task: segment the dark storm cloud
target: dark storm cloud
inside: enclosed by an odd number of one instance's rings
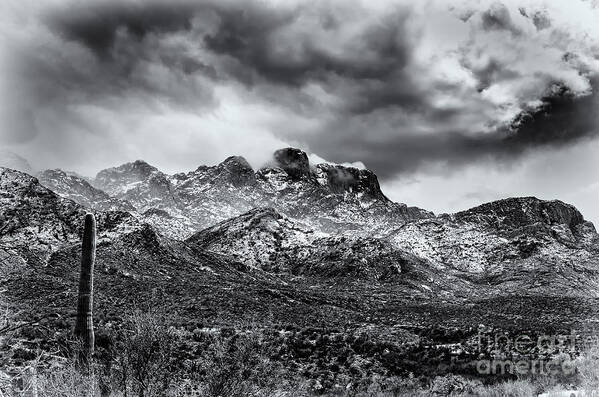
[[[261,14],[235,11],[219,14],[220,20],[217,30],[205,37],[206,46],[217,53],[230,56],[268,81],[294,86],[300,86],[312,80],[326,80],[329,74],[354,80],[368,80],[387,81],[391,79],[407,65],[410,54],[410,45],[402,40],[405,34],[403,27],[405,15],[395,15],[377,26],[372,26],[355,39],[354,46],[367,49],[371,56],[367,54],[363,57],[333,53],[337,49],[326,48],[320,43],[316,43],[300,38],[300,50],[294,53],[294,57],[277,56],[274,49],[279,29],[292,22],[298,15],[288,15],[277,18],[266,18]],[[323,29],[336,22],[331,22],[332,15],[326,15],[321,21]]]
[[[115,2],[107,2],[99,4],[88,3],[52,10],[45,15],[45,21],[50,28],[67,41],[73,41],[81,44],[99,58],[98,68],[108,80],[104,85],[108,89],[118,89],[123,87],[140,85],[143,90],[150,82],[143,82],[134,77],[140,64],[165,66],[169,72],[190,75],[197,73],[210,78],[216,78],[216,72],[213,66],[206,63],[195,54],[190,54],[189,49],[183,46],[167,45],[161,41],[161,35],[172,34],[176,36],[183,32],[189,32],[192,27],[192,20],[196,14],[209,11],[212,6],[203,2],[181,2],[163,3],[150,1],[145,3]],[[190,99],[183,95],[184,100]]]
[[[599,97],[595,90],[599,83],[593,81],[593,90],[589,95],[579,96],[575,95],[562,85],[557,85],[550,94],[542,98],[543,104],[540,108],[523,112],[508,126],[501,126],[491,133],[471,135],[458,131],[448,131],[438,134],[422,134],[406,132],[401,134],[389,133],[387,139],[371,140],[368,131],[353,129],[357,122],[342,123],[338,122],[329,126],[330,130],[345,128],[348,133],[345,140],[337,139],[332,133],[311,143],[324,156],[337,162],[361,160],[383,179],[393,177],[400,173],[411,173],[426,165],[444,164],[450,167],[445,170],[452,171],[456,167],[484,159],[504,163],[515,161],[529,150],[565,146],[597,135],[599,117],[596,112],[599,107]]]
[[[291,13],[274,12],[263,9],[230,10],[218,12],[218,23],[214,32],[205,35],[204,41],[208,49],[226,58],[223,64],[231,77],[251,87],[262,84],[286,85],[290,90],[314,83],[333,88],[338,83],[345,99],[344,110],[354,113],[365,113],[388,106],[399,106],[412,109],[424,105],[424,94],[412,82],[405,70],[410,63],[413,43],[409,41],[410,36],[405,27],[409,12],[406,8],[391,7],[389,14],[362,30],[359,34],[344,40],[351,41],[351,47],[343,49],[344,42],[326,43],[328,32],[333,36],[345,24],[343,11],[324,10],[318,19],[315,33],[324,32],[323,40],[304,34],[287,35],[286,28],[293,23],[302,24],[299,20],[307,9],[298,9]]]
[[[115,42],[118,29],[123,29],[136,39],[141,40],[150,33],[157,33],[177,31],[191,28],[191,19],[199,6],[186,3],[171,4],[152,2],[146,4],[140,3],[115,2],[113,3],[77,5],[68,9],[51,10],[46,17],[47,23],[54,29],[64,35],[69,39],[80,41],[94,52],[101,56],[108,56]]]
[[[167,67],[187,73],[202,73],[211,78],[238,81],[250,88],[270,85],[287,87],[291,96],[296,96],[292,91],[311,83],[322,84],[345,98],[341,109],[352,113],[367,113],[380,108],[398,106],[410,109],[426,106],[426,94],[414,85],[405,69],[409,65],[413,44],[405,27],[409,12],[409,8],[393,6],[384,18],[374,20],[352,37],[340,37],[337,42],[327,43],[327,34],[336,35],[349,23],[344,19],[351,8],[343,7],[322,8],[316,18],[308,5],[283,8],[270,6],[263,2],[252,1],[244,3],[203,1],[166,4],[155,2],[145,3],[105,3],[101,5],[78,5],[68,10],[55,10],[47,15],[46,20],[52,29],[67,40],[79,42],[99,57],[111,76],[122,76],[127,79],[139,61],[152,57],[157,58]],[[148,37],[168,33],[186,35],[197,41],[197,47],[207,51],[206,60],[196,59],[176,53],[171,56],[162,54],[163,49],[144,44]],[[290,32],[289,25],[303,25],[305,17],[316,19],[315,33],[323,33],[322,41],[310,36],[310,32]],[[136,83],[132,81],[120,81],[116,86]],[[194,27],[194,17],[199,23]]]
[[[599,87],[599,79],[591,81],[592,92],[588,95],[578,96],[571,92],[568,87],[561,84],[554,86],[552,93],[542,99],[543,105],[539,108],[529,112],[523,112],[515,119],[511,127],[512,132],[504,141],[507,149],[517,150],[523,147],[549,145],[557,146],[577,141],[583,138],[595,135],[599,132],[598,127],[599,116],[596,111],[599,107],[599,96],[596,91]]]
[[[386,6],[384,11],[370,9],[362,3],[318,2],[284,5],[261,1],[210,1],[69,3],[44,14],[44,44],[37,44],[37,34],[18,53],[13,76],[20,90],[13,114],[37,113],[26,122],[14,123],[13,137],[22,141],[32,140],[38,132],[57,135],[56,145],[69,146],[60,140],[61,129],[105,134],[96,120],[109,124],[103,116],[89,117],[90,110],[108,110],[110,114],[184,113],[195,116],[219,108],[218,88],[227,88],[227,95],[268,108],[269,115],[275,115],[267,133],[277,138],[307,146],[326,159],[340,162],[361,161],[384,177],[412,171],[430,163],[467,164],[485,157],[509,162],[532,148],[565,145],[593,135],[597,132],[593,109],[597,107],[595,82],[589,89],[590,95],[581,96],[582,84],[542,95],[555,81],[584,80],[592,73],[584,64],[584,57],[559,59],[559,46],[549,40],[567,35],[530,36],[532,31],[554,29],[551,17],[542,10],[511,10],[499,2],[439,19],[449,26],[435,26],[443,34],[427,42],[424,38],[432,29],[434,12],[408,2]],[[302,118],[307,131],[293,130],[288,117]],[[464,26],[471,27],[469,34],[450,36],[450,32]],[[129,124],[117,125],[125,141]],[[510,117],[521,112],[511,125],[506,125],[506,112]],[[235,115],[242,118],[252,111],[242,109]],[[539,99],[544,105],[528,109]],[[51,129],[44,120],[49,118],[54,122]],[[452,25],[451,16],[459,26]]]
[[[201,9],[200,3],[94,3],[71,3],[42,13],[42,24],[33,28],[29,36],[22,34],[20,46],[8,58],[6,69],[10,74],[9,86],[12,100],[3,105],[2,113],[7,113],[3,135],[10,142],[26,142],[36,137],[41,132],[56,135],[55,142],[60,143],[61,130],[78,129],[96,134],[102,134],[97,125],[81,114],[80,106],[88,109],[119,108],[123,113],[136,112],[143,108],[157,112],[162,107],[175,107],[180,110],[200,111],[205,108],[212,108],[216,103],[211,82],[216,76],[215,69],[193,53],[182,43],[165,41],[162,35],[189,30],[194,13]],[[48,131],[48,124],[39,120],[40,117],[50,118],[58,124],[55,131]],[[20,116],[26,113],[34,113],[25,118]]]

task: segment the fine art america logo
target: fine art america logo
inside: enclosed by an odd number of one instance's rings
[[[491,358],[476,360],[476,368],[478,373],[482,375],[502,375],[506,374],[523,375],[548,375],[552,376],[563,375],[572,375],[577,371],[573,357],[586,346],[596,346],[597,337],[589,337],[581,341],[574,331],[569,334],[547,335],[541,335],[534,337],[524,334],[513,336],[502,334],[489,335],[479,331],[477,342],[478,353],[488,353]]]

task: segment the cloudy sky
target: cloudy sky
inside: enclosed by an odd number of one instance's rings
[[[168,172],[193,169],[202,164],[215,164],[231,154],[244,155],[256,168],[269,159],[274,149],[286,146],[301,147],[316,160],[363,165],[376,171],[388,197],[439,212],[459,210],[502,197],[528,195],[549,199],[557,198],[575,204],[589,219],[599,223],[599,138],[597,120],[599,116],[599,3],[595,0],[530,0],[330,1],[218,0],[196,1],[67,1],[4,0],[0,12],[0,145],[28,159],[35,169],[60,167],[92,176],[102,168],[141,158]]]

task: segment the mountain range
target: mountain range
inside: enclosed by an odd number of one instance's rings
[[[543,302],[567,299],[565,318],[576,321],[594,316],[594,312],[574,318],[571,314],[572,301],[581,310],[579,299],[595,299],[599,291],[599,234],[575,207],[560,201],[545,201],[532,197],[505,199],[453,214],[438,214],[389,200],[382,191],[374,172],[332,164],[310,164],[307,155],[299,149],[287,148],[274,153],[272,163],[255,171],[243,157],[231,157],[216,166],[201,166],[191,172],[169,175],[140,160],[101,171],[92,179],[61,170],[46,170],[34,176],[8,168],[0,168],[0,286],[9,299],[63,319],[72,313],[79,258],[79,245],[83,215],[92,210],[98,219],[98,251],[97,302],[105,322],[118,312],[118,307],[169,301],[189,319],[201,315],[203,319],[272,312],[291,321],[358,322],[368,318],[421,325],[422,321],[475,322],[497,320],[497,312],[513,311],[514,302],[541,297]],[[421,314],[443,309],[445,314],[437,318]],[[468,314],[445,317],[456,310],[469,310]],[[471,312],[477,307],[486,308],[478,312],[484,321]],[[547,322],[555,322],[555,312],[549,312]],[[501,300],[509,308],[493,303]]]

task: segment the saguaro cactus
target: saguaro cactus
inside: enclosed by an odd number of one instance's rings
[[[88,363],[93,353],[95,341],[93,323],[93,276],[96,246],[96,222],[93,214],[89,213],[85,216],[84,232],[83,236],[80,279],[79,284],[77,315],[75,330],[75,336],[81,341],[83,350],[81,357],[85,363]]]

